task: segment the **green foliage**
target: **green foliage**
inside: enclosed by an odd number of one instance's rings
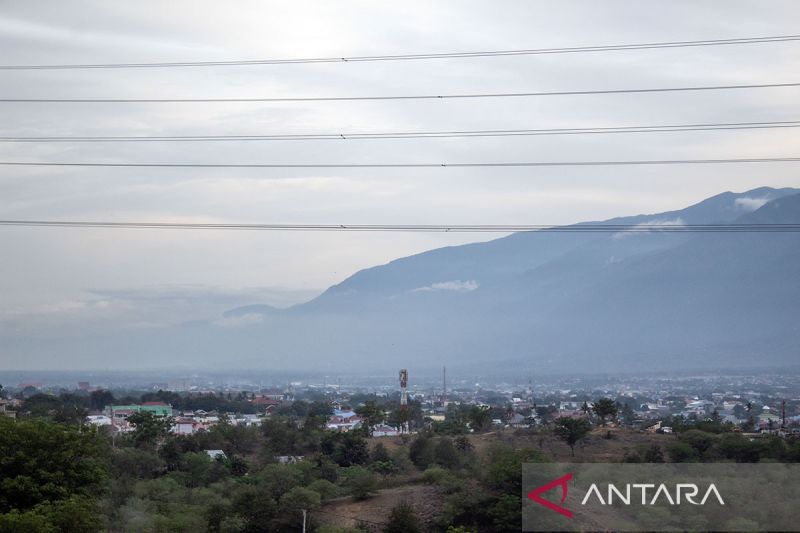
[[[666,449],[673,463],[674,462],[690,462],[697,459],[697,454],[695,449],[684,441],[677,441],[676,442],[672,442],[666,445]]]
[[[235,495],[233,500],[232,511],[234,515],[238,515],[237,525],[241,526],[240,531],[248,533],[256,533],[273,530],[272,523],[278,512],[278,504],[271,494],[251,485],[247,485],[240,488]],[[230,529],[230,523],[226,525]]]
[[[225,460],[221,459],[212,460],[205,452],[192,452],[182,455],[179,471],[175,477],[181,479],[184,484],[189,487],[201,487],[220,480],[226,477],[229,473]]]
[[[696,429],[692,429],[682,433],[679,437],[681,441],[692,447],[697,457],[702,459],[707,456],[707,453],[714,445],[717,439],[716,435]]]
[[[395,474],[399,471],[399,469],[392,460],[387,461],[382,461],[374,462],[370,465],[370,469],[374,472],[384,477],[384,478]]]
[[[611,419],[615,418],[618,412],[618,406],[614,400],[610,398],[599,398],[593,405],[592,409],[596,415],[600,418],[603,425],[605,425],[607,419]]]
[[[664,455],[663,451],[659,445],[654,444],[648,447],[639,447],[638,450],[626,452],[622,462],[633,463],[664,463]]]
[[[489,510],[489,514],[492,519],[493,531],[519,531],[521,527],[522,506],[520,497],[508,494],[499,497]]]
[[[257,448],[259,441],[258,429],[259,428],[221,423],[212,427],[209,432],[210,438],[219,437],[221,442],[223,443],[221,447],[228,456],[239,455],[246,455],[251,453]],[[217,448],[204,447],[204,449],[215,449]]]
[[[345,467],[366,464],[369,460],[369,450],[366,440],[360,432],[354,431],[344,432],[326,433],[323,437],[321,443],[321,449],[323,454],[327,456],[339,465]]]
[[[460,465],[460,456],[454,445],[452,440],[448,438],[442,438],[436,443],[434,451],[435,462],[445,468],[450,469],[457,469]]]
[[[369,400],[355,409],[356,414],[365,419],[364,427],[365,431],[368,436],[372,436],[372,427],[381,423],[386,419],[386,413],[382,406],[377,405],[375,401]]]
[[[449,476],[448,471],[443,468],[436,466],[432,466],[425,470],[422,475],[422,478],[425,483],[434,484],[438,484],[445,480]]]
[[[504,444],[496,444],[488,448],[487,464],[485,468],[485,479],[488,486],[502,494],[521,494],[521,475],[523,463],[530,463],[545,462],[545,456],[538,450],[530,448],[516,449]]]
[[[479,433],[482,432],[489,431],[492,426],[492,418],[489,411],[479,406],[473,406],[469,411],[470,428]]]
[[[24,511],[44,502],[54,502],[72,497],[91,497],[100,493],[101,485],[107,475],[106,461],[107,447],[94,428],[79,429],[40,421],[17,421],[0,416],[0,508],[0,512],[7,512],[13,509]]]
[[[21,512],[15,509],[8,513],[0,514],[0,533],[57,533],[57,527],[50,523],[47,517],[35,511]]]
[[[339,495],[339,488],[333,483],[325,479],[317,479],[310,483],[307,488],[319,494],[320,498],[324,500],[335,498]]]
[[[134,448],[121,448],[113,451],[111,455],[111,470],[115,477],[120,477],[144,479],[152,478],[161,474],[166,470],[166,465],[162,459],[155,453],[145,450]]]
[[[231,472],[235,476],[244,476],[248,474],[249,467],[246,461],[242,458],[238,456],[232,456],[227,460],[227,465]]]
[[[436,452],[434,444],[431,438],[424,434],[418,434],[409,447],[409,458],[416,467],[421,470],[425,470],[436,461]]]
[[[342,474],[343,480],[343,484],[350,492],[353,497],[358,500],[365,499],[371,496],[377,488],[377,481],[373,473],[364,467],[358,466],[352,466],[343,469]]]
[[[389,515],[387,523],[383,529],[384,533],[422,533],[422,527],[419,520],[416,515],[412,506],[407,501],[402,501],[392,509]]]
[[[275,455],[300,455],[304,453],[301,437],[300,433],[290,419],[281,417],[276,417],[263,420],[260,428],[265,440],[265,447],[268,454]]]
[[[487,511],[494,498],[480,486],[465,481],[461,484],[462,489],[451,494],[447,497],[436,522],[443,528],[449,526],[467,526],[471,529],[477,530],[479,525],[488,526],[492,523]],[[486,531],[492,531],[486,527]]]
[[[280,497],[278,516],[276,521],[276,525],[284,527],[277,527],[272,529],[286,529],[295,530],[302,522],[302,510],[312,511],[320,507],[320,496],[317,492],[301,487],[296,487]]]
[[[37,393],[27,398],[24,402],[20,411],[20,415],[24,417],[43,418],[48,418],[52,416],[62,407],[62,403],[59,398],[53,395],[40,393]]]
[[[252,479],[258,486],[259,490],[267,494],[276,501],[284,494],[294,488],[301,485],[301,473],[288,465],[271,464],[266,466]]]
[[[379,442],[373,448],[370,454],[370,461],[374,463],[375,462],[384,462],[391,461],[389,454],[384,444]]]
[[[102,411],[107,405],[112,405],[116,402],[114,395],[110,391],[104,390],[95,390],[90,393],[89,398],[89,408],[96,411]]]
[[[167,418],[160,418],[149,412],[139,412],[133,414],[128,417],[127,421],[134,426],[134,430],[131,435],[132,440],[135,446],[148,449],[155,449],[156,445],[167,436],[171,427],[171,420]]]
[[[586,437],[591,429],[591,425],[586,419],[582,418],[559,417],[555,421],[555,425],[553,429],[554,434],[570,446],[572,456],[574,456],[574,451],[575,445]]]

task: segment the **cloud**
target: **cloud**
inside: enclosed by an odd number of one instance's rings
[[[753,211],[761,207],[770,200],[765,197],[760,198],[744,197],[735,199],[735,206],[742,209],[749,211]]]
[[[634,226],[640,228],[656,226],[681,226],[686,224],[680,217],[669,220],[665,219],[661,220],[652,220],[641,223]],[[641,229],[634,232],[619,232],[612,235],[612,239],[621,239],[643,234],[648,234],[659,231],[656,227],[651,230]]]
[[[453,280],[449,281],[434,283],[428,286],[420,287],[412,290],[412,292],[448,291],[461,292],[470,292],[478,289],[479,285],[476,280],[469,280],[465,281],[459,280]]]

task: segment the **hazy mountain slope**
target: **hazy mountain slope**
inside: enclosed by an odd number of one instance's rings
[[[800,233],[760,234],[735,233],[667,234],[655,231],[641,234],[521,233],[484,243],[438,249],[358,272],[310,302],[284,310],[258,304],[234,309],[215,320],[188,323],[177,327],[126,328],[74,332],[56,339],[48,335],[3,337],[6,352],[36,359],[56,368],[63,359],[83,367],[113,368],[123,362],[129,366],[192,367],[198,360],[204,367],[302,369],[326,372],[388,370],[401,365],[420,371],[446,365],[466,371],[505,373],[644,370],[800,363]],[[743,193],[723,193],[680,211],[613,219],[609,224],[745,222],[766,223],[800,223],[800,190],[763,188]]]
[[[617,250],[614,259],[671,245],[678,239],[654,237],[650,239],[605,239],[596,235],[525,232],[483,243],[437,249],[393,261],[387,264],[363,270],[327,290],[324,294],[305,306],[311,308],[330,308],[334,305],[348,303],[356,306],[365,304],[364,298],[384,297],[451,281],[475,281],[480,285],[511,277],[545,264],[572,252],[583,253],[600,248],[599,255],[606,255],[605,247],[612,246]],[[754,202],[764,202],[800,191],[796,189],[773,189],[764,187],[741,193],[722,193],[682,210],[654,214],[615,218],[604,222],[611,224],[629,224],[683,222],[688,224],[729,222],[751,210]],[[577,256],[572,260],[581,261]]]
[[[448,363],[466,365],[479,361],[516,360],[546,371],[592,370],[726,364],[792,362],[792,349],[800,344],[792,318],[800,315],[800,242],[797,234],[672,234],[654,233],[629,235],[521,233],[490,242],[431,251],[357,273],[308,304],[293,309],[279,318],[266,317],[259,334],[281,353],[291,353],[297,362],[325,356],[369,366],[381,366],[397,356],[412,364]],[[764,188],[739,194],[724,193],[681,211],[615,219],[618,224],[681,222],[686,223],[800,221],[797,190]],[[296,332],[295,327],[309,332],[309,339]]]

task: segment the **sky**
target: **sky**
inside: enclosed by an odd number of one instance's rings
[[[758,37],[795,34],[800,5],[792,1],[543,1],[265,2],[171,1],[108,2],[78,1],[4,2],[0,11],[0,65],[196,61],[430,53]],[[586,168],[364,169],[157,169],[0,167],[0,219],[353,224],[560,224],[681,208],[723,191],[800,185],[796,163]],[[0,336],[63,328],[157,325],[207,319],[239,305],[261,303],[284,307],[309,299],[358,270],[429,249],[494,238],[486,235],[457,234],[221,232],[0,227]],[[466,59],[203,68],[0,71],[1,98],[157,98],[343,96],[582,90],[799,82],[800,42],[749,45]],[[48,104],[0,103],[0,136],[230,135],[592,127],[800,119],[800,88],[731,91],[423,101],[178,104]],[[796,129],[501,138],[171,143],[0,143],[0,161],[206,163],[381,163],[781,157],[800,156]]]

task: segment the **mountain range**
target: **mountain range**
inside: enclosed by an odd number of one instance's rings
[[[216,368],[380,372],[405,368],[431,372],[443,365],[466,372],[520,375],[549,373],[693,370],[800,364],[800,233],[679,233],[654,230],[634,233],[520,232],[486,242],[436,249],[359,271],[308,302],[282,310],[258,303],[229,310],[222,317],[170,327],[114,332],[88,339],[71,339],[64,349],[83,355],[84,364],[113,352],[116,358],[132,358],[143,365],[191,365],[194,360]],[[751,223],[765,224],[800,223],[800,189],[764,187],[740,193],[724,192],[681,210],[611,219],[601,223],[627,225]]]
[[[670,370],[792,364],[800,362],[800,233],[553,233],[520,232],[493,241],[437,249],[357,272],[311,301],[283,311],[256,305],[230,310],[225,316],[249,320],[250,325],[237,331],[264,346],[264,359],[290,360],[299,365],[424,366],[446,365],[485,370],[499,366],[531,372],[585,372]],[[800,190],[764,188],[738,193],[725,192],[682,210],[612,219],[603,224],[637,224],[800,223]]]

